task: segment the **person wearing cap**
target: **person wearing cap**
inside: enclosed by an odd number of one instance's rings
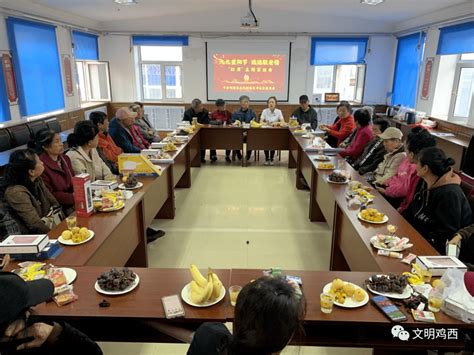
[[[299,98],[299,103],[300,107],[293,112],[291,116],[295,117],[300,125],[310,123],[312,130],[316,130],[318,126],[317,112],[309,105],[309,99],[307,95],[301,95]]]
[[[122,149],[124,153],[140,153],[141,149],[145,149],[141,144],[135,132],[132,128],[134,120],[137,115],[136,113],[132,112],[126,107],[122,107],[117,110],[115,117],[111,121],[109,125],[109,133],[116,145]]]
[[[0,271],[0,354],[5,355],[16,354],[81,355],[101,355],[102,351],[98,345],[83,333],[64,322],[32,322],[32,317],[29,316],[29,309],[52,298],[54,291],[54,286],[51,281],[44,279],[26,282],[20,277],[14,273]]]
[[[231,115],[230,111],[226,110],[226,104],[224,100],[222,99],[217,99],[215,105],[216,103],[216,110],[211,113],[210,116],[210,124],[213,125],[218,125],[229,124],[229,126],[232,122],[231,119]],[[227,162],[231,162],[230,155],[231,150],[226,150],[225,153],[225,159]]]
[[[333,125],[326,125],[324,124],[320,125],[320,129],[326,132],[327,134],[326,142],[333,147],[338,147],[354,130],[356,128],[354,118],[352,115],[352,108],[350,104],[346,102],[341,102],[337,107],[337,111],[338,117]]]
[[[469,271],[474,271],[474,224],[472,224],[460,230],[459,230],[449,242],[449,244],[457,245],[459,249],[459,259],[467,266]]]
[[[373,181],[375,185],[381,186],[385,186],[385,182],[391,177],[395,175],[401,163],[406,156],[402,140],[403,134],[400,130],[394,127],[389,127],[379,136],[383,141],[384,147],[387,153],[385,154],[384,159],[378,166],[374,172],[373,179],[368,179]]]

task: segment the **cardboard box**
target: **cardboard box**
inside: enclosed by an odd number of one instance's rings
[[[157,167],[145,156],[141,154],[121,154],[118,157],[119,172],[125,175],[133,173],[137,176],[161,176],[161,168]]]
[[[97,180],[91,183],[91,187],[92,191],[101,190],[114,190],[119,187],[117,181]]]
[[[40,235],[11,235],[4,240],[4,241],[0,243],[0,254],[24,254],[39,253],[47,246],[49,242],[49,238],[45,233]]]
[[[422,269],[427,270],[432,273],[432,276],[442,276],[447,269],[451,268],[455,268],[466,271],[468,267],[455,257],[451,256],[418,256],[416,259],[416,264],[418,264]]]
[[[89,174],[85,173],[74,176],[72,180],[73,184],[74,196],[75,207],[76,215],[79,217],[86,217],[90,216],[93,212],[92,188],[91,187],[91,178]]]

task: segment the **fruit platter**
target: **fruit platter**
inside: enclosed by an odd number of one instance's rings
[[[386,275],[373,275],[368,279],[366,281],[366,286],[368,290],[372,293],[396,299],[405,299],[410,297],[413,291],[411,287],[408,282],[408,276],[402,274],[401,276],[392,274]]]
[[[350,282],[346,282],[336,277],[332,282],[325,285],[322,292],[332,294],[335,298],[334,304],[341,307],[348,308],[355,308],[363,306],[368,303],[369,297],[366,291],[362,288]]]
[[[177,151],[177,148],[175,144],[170,142],[168,143],[162,147],[162,151],[165,152],[170,152]]]
[[[388,222],[389,218],[383,213],[374,208],[367,208],[365,209],[364,209],[358,213],[358,218],[363,221],[368,223],[377,224],[383,224],[387,222]]]
[[[338,184],[345,184],[349,182],[349,178],[343,172],[339,171],[335,171],[333,172],[327,176],[327,180],[329,183]]]
[[[119,189],[123,189],[130,190],[141,188],[143,185],[143,183],[139,182],[138,181],[135,176],[134,174],[129,174],[127,175],[122,177],[122,182],[118,187]]]
[[[390,251],[399,252],[411,248],[414,244],[409,243],[409,239],[405,237],[406,238],[401,238],[397,236],[393,235],[378,234],[372,237],[371,237],[370,241],[373,247],[377,249]]]
[[[185,303],[195,307],[208,307],[218,303],[223,299],[226,293],[225,288],[219,278],[212,269],[208,268],[207,277],[204,277],[196,265],[190,265],[190,270],[192,278],[192,281],[185,285],[181,293],[181,297]]]
[[[60,234],[62,235],[58,238],[58,242],[64,245],[80,245],[86,243],[91,240],[95,236],[94,232],[84,227],[81,228],[77,226],[69,230],[65,230]]]
[[[139,276],[131,270],[127,268],[112,268],[111,270],[103,273],[98,277],[95,286],[95,290],[100,293],[106,295],[122,295],[130,292],[138,286],[139,282]]]
[[[335,169],[335,165],[332,163],[318,163],[317,165],[317,169],[324,170],[331,170]]]
[[[316,161],[329,161],[332,159],[329,156],[325,155],[316,155],[314,159]]]

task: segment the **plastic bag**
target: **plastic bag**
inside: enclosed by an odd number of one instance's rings
[[[443,297],[445,301],[442,308],[443,312],[452,317],[467,323],[474,323],[474,297],[471,296],[467,290],[464,283],[464,277],[465,271],[457,269],[448,269],[441,278],[441,280],[446,286],[443,291]]]

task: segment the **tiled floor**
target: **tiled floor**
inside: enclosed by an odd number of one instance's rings
[[[242,168],[236,163],[226,165],[222,156],[217,164],[208,163],[200,169],[192,169],[192,188],[177,190],[176,195],[177,214],[175,220],[159,220],[153,225],[166,231],[166,236],[149,245],[149,267],[170,267],[187,268],[192,262],[203,268],[210,266],[216,268],[257,268],[262,269],[277,266],[287,270],[328,270],[330,247],[330,231],[325,223],[310,223],[308,217],[309,194],[305,191],[296,191],[294,170],[287,168],[287,154],[283,153],[282,161],[271,168],[254,162],[247,168]],[[105,355],[123,355],[128,354],[145,355],[186,354],[187,345],[179,344],[121,344],[101,343]],[[289,347],[282,353],[287,355],[306,354],[340,354],[341,352],[353,354],[367,354],[372,351],[365,349],[351,349],[300,347]]]

